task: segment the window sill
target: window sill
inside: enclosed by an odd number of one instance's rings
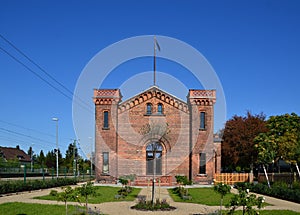
[[[150,114],[144,114],[144,116],[167,116],[165,114],[159,113],[154,113]]]
[[[102,130],[110,130],[110,128],[108,127],[103,127]]]
[[[208,129],[204,128],[199,128],[199,131],[206,131]]]
[[[207,177],[207,174],[197,174],[198,177]]]

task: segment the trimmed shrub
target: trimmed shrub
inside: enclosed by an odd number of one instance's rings
[[[191,185],[192,183],[192,181],[188,180],[187,176],[185,176],[177,175],[176,177],[175,175],[176,181],[177,183],[183,185]]]
[[[46,181],[40,180],[28,180],[25,184],[23,180],[9,181],[0,181],[0,194],[15,193],[19,192],[36,190],[49,188],[58,187],[69,185],[75,185],[78,181],[73,178],[58,178],[60,179],[50,180],[44,180]]]

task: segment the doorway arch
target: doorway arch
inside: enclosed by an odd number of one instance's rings
[[[146,147],[146,174],[149,175],[162,175],[162,158],[163,146],[158,142],[150,142]]]

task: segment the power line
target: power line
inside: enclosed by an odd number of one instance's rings
[[[29,128],[23,126],[8,122],[5,121],[0,119],[0,122],[4,123],[8,125],[13,126],[27,130],[31,131],[44,135],[51,137],[55,137],[55,135],[50,134],[43,132],[33,129]]]
[[[1,128],[0,126],[0,130],[13,134],[23,136],[29,138],[34,139],[41,142],[46,143],[55,144],[53,143],[48,141],[35,137],[29,135],[14,131],[4,128]]]
[[[0,49],[14,60],[20,64],[40,79],[46,83],[51,87],[69,99],[73,100],[72,99],[72,98],[67,95],[59,89],[53,85],[37,73],[31,69],[22,62],[19,60],[14,56],[0,46]]]
[[[91,110],[92,108],[89,104],[76,95],[75,96],[71,90],[70,90],[65,86],[57,80],[44,69],[38,64],[34,62],[34,61],[18,48],[11,42],[2,35],[0,33],[0,37],[11,46],[20,54],[39,69],[49,78],[64,89],[65,90],[74,97],[78,99],[81,103],[85,105],[87,107],[82,106],[79,102],[78,104],[85,109],[93,113]],[[72,100],[72,98],[59,89],[44,78],[36,72],[31,69],[18,59],[2,47],[0,47],[1,50],[17,62],[23,66],[29,71],[46,83],[51,87],[63,95],[67,98],[71,100]]]

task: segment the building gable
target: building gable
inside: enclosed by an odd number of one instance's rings
[[[186,113],[188,113],[189,112],[187,103],[172,95],[163,91],[160,89],[154,86],[147,90],[119,104],[118,113],[121,113],[143,103],[146,103],[152,99],[155,98],[162,102],[170,105],[177,109]]]

